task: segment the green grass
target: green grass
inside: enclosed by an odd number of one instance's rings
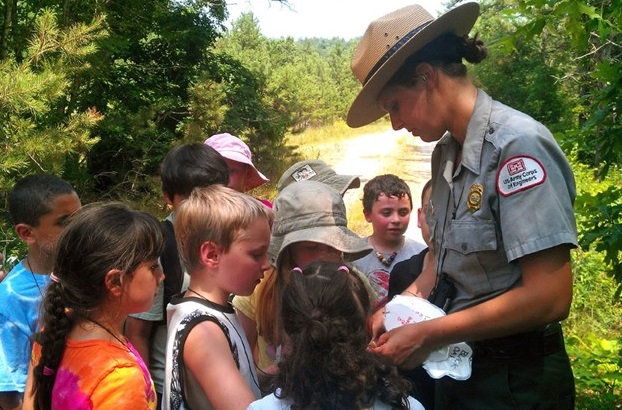
[[[351,128],[343,121],[338,121],[331,125],[320,127],[312,127],[298,133],[292,134],[287,134],[285,138],[285,144],[294,149],[295,154],[292,158],[278,159],[275,160],[284,162],[283,170],[286,170],[291,164],[304,159],[320,159],[324,158],[336,148],[334,147],[345,140],[354,138],[362,134],[382,131],[387,129],[390,125],[386,119],[381,119],[367,126],[355,129]],[[277,183],[280,176],[272,179],[270,183],[262,186],[250,192],[251,195],[273,201],[277,195]]]
[[[353,138],[361,134],[377,132],[384,130],[390,125],[386,119],[381,119],[371,124],[358,128],[351,128],[343,121],[339,121],[329,126],[314,128],[309,128],[300,133],[287,135],[286,139],[288,145],[299,146],[301,150],[304,150],[304,145],[325,144],[341,141],[345,139]]]

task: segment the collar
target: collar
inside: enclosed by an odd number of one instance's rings
[[[481,167],[481,161],[482,149],[485,137],[490,127],[490,119],[493,100],[485,91],[478,89],[475,107],[468,124],[465,141],[462,147],[462,165],[469,169],[473,174],[479,175]]]

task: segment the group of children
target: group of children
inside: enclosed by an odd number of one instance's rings
[[[469,80],[465,62],[481,63],[489,52],[480,37],[468,35],[480,14],[477,2],[464,2],[435,19],[420,4],[409,5],[371,22],[353,54],[352,71],[362,85],[345,119],[350,127],[365,126],[388,113],[394,130],[402,129],[436,145],[432,157],[432,187],[425,188],[418,220],[428,246],[409,243],[403,236],[413,207],[409,190],[396,176],[378,176],[364,185],[364,213],[375,232],[364,240],[348,229],[342,194],[361,182],[350,176],[338,176],[322,162],[308,161],[293,165],[278,182],[279,193],[272,206],[241,193],[267,181],[253,166],[247,145],[226,133],[200,144],[189,144],[176,149],[162,173],[165,197],[174,211],[163,225],[149,215],[118,203],[92,204],[82,208],[75,190],[55,177],[33,176],[17,183],[8,202],[18,236],[28,244],[29,254],[0,282],[0,409],[206,408],[229,409],[356,409],[423,408],[414,395],[428,408],[574,408],[574,380],[559,321],[567,318],[572,298],[571,249],[577,246],[576,223],[572,207],[576,191],[570,164],[546,127],[528,116],[492,99]],[[400,373],[389,361],[409,368],[425,361],[435,350],[466,339],[473,353],[467,379],[440,376],[432,385],[426,373]],[[399,326],[383,333],[384,302],[397,293],[425,298],[448,314]],[[533,175],[516,186],[501,185],[504,176],[522,173]],[[208,172],[194,161],[204,157],[214,160]],[[520,218],[536,204],[540,209],[529,218]]]
[[[365,216],[374,233],[364,240],[348,228],[343,195],[347,189],[360,186],[359,177],[337,174],[321,160],[302,161],[289,168],[280,180],[275,204],[242,193],[269,181],[253,165],[248,147],[238,137],[221,133],[201,143],[185,144],[170,151],[161,167],[163,196],[173,211],[163,222],[119,203],[95,203],[80,208],[79,198],[69,184],[53,176],[26,177],[11,192],[10,211],[18,235],[29,245],[29,253],[0,284],[0,294],[12,303],[0,305],[0,336],[2,353],[0,367],[0,409],[128,408],[173,409],[208,408],[236,409],[255,408],[422,408],[408,393],[418,394],[394,367],[384,364],[366,348],[373,335],[367,328],[373,309],[383,305],[388,294],[406,292],[428,297],[430,274],[413,275],[414,268],[406,267],[410,288],[394,287],[390,273],[394,265],[415,263],[408,258],[426,247],[405,237],[413,204],[408,185],[395,175],[381,175],[365,183],[363,199]],[[419,224],[426,220],[419,211]]]

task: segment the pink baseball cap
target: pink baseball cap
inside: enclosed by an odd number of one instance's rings
[[[247,144],[237,137],[228,133],[224,133],[214,135],[205,140],[205,144],[213,148],[223,156],[224,158],[249,165],[247,179],[247,191],[265,184],[270,181],[267,177],[257,170],[252,161],[252,157],[251,152]]]

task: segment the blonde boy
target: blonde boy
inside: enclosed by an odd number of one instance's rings
[[[269,267],[267,255],[273,212],[252,197],[219,185],[205,188],[196,188],[187,200],[181,204],[175,219],[175,233],[181,260],[190,276],[190,285],[185,293],[171,299],[167,309],[168,328],[165,387],[162,409],[204,408],[209,409],[245,409],[254,400],[261,397],[251,349],[233,308],[229,301],[231,295],[250,295]]]

